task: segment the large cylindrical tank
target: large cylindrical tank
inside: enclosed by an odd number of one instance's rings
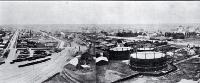
[[[126,60],[130,59],[130,55],[132,48],[130,47],[114,47],[116,48],[111,48],[109,51],[109,59],[112,60]]]
[[[132,53],[130,56],[130,65],[132,69],[142,71],[153,71],[160,70],[166,67],[167,65],[167,58],[164,53],[156,52],[148,51],[144,51],[146,52],[140,52]]]

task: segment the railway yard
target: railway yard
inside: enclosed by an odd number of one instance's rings
[[[5,45],[5,47],[2,47],[2,52],[0,70],[0,79],[1,83],[39,83],[44,81],[52,76],[57,73],[62,71],[62,69],[66,63],[65,63],[67,59],[78,51],[83,51],[87,48],[83,47],[77,45],[79,44],[72,43],[72,45],[67,47],[64,47],[65,42],[57,38],[43,32],[30,30],[26,29],[19,29],[21,30],[16,30],[3,36],[2,46]],[[80,49],[76,49],[74,48],[79,48]],[[7,39],[5,38],[4,37],[7,37]]]

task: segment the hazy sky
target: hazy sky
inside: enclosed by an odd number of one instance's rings
[[[0,2],[0,24],[156,24],[161,23],[159,24],[166,23],[199,23],[200,21],[200,3],[198,0],[197,2],[193,1],[189,2],[181,1],[176,2],[174,1],[170,2],[166,1],[159,2],[155,1],[142,2],[136,1],[137,2],[132,1],[130,2],[126,1],[126,2],[121,1],[117,2],[113,2],[105,1],[107,2],[99,1],[94,2],[90,1],[79,2],[77,1],[42,1],[35,1],[31,2],[25,1],[9,1],[7,2],[4,1]]]

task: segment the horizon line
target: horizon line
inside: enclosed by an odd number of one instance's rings
[[[61,23],[61,24],[46,24],[45,22],[44,24],[0,24],[0,25],[141,25],[141,24],[87,24],[87,23],[86,24],[63,24]],[[144,25],[162,25],[162,24],[200,24],[200,23],[144,23]],[[142,25],[143,25],[143,24]]]

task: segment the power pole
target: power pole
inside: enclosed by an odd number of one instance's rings
[[[96,42],[95,41],[97,40],[97,36],[96,27],[94,27],[94,31],[95,29],[94,34],[94,41],[93,39],[94,47],[94,55],[96,55],[96,50],[95,45],[96,47]]]

